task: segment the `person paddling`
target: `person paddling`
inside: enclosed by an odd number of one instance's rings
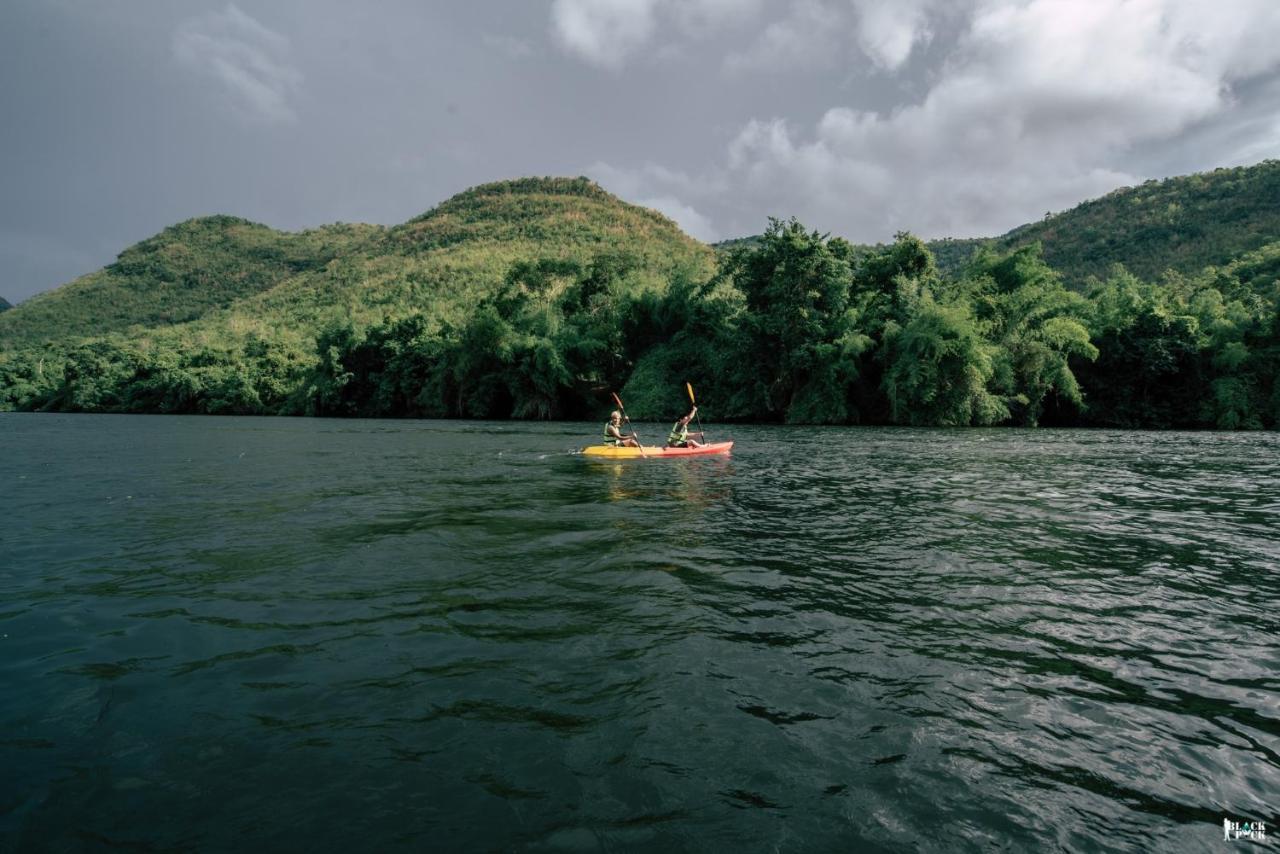
[[[629,435],[623,435],[620,429],[622,421],[621,413],[616,410],[610,413],[610,419],[604,429],[604,444],[617,447],[640,447],[633,434]]]
[[[684,447],[691,448],[697,448],[702,447],[703,443],[692,438],[688,430],[689,422],[696,416],[698,406],[694,405],[690,412],[675,423],[668,437],[667,447],[678,448]],[[702,433],[695,433],[698,439],[702,439]]]

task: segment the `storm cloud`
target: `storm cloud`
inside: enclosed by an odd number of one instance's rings
[[[399,223],[473,184],[525,175],[588,174],[629,201],[657,208],[704,241],[760,232],[769,216],[789,216],[856,241],[884,241],[903,228],[928,237],[993,234],[1116,188],[1151,178],[1280,157],[1280,6],[1261,0],[898,0],[802,0],[784,5],[754,0],[560,0],[458,4],[388,0],[371,11],[336,2],[151,0],[122,4],[11,0],[0,11],[0,294],[15,302],[103,265],[122,248],[186,217],[227,212],[291,230],[341,220]]]

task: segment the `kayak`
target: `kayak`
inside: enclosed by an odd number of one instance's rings
[[[587,456],[614,459],[664,458],[728,454],[734,443],[731,441],[706,444],[698,448],[686,447],[676,448],[647,446],[643,448],[602,445],[590,446],[583,449],[582,453]]]

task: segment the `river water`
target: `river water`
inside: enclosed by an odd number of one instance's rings
[[[600,425],[6,414],[0,426],[0,851],[267,850],[793,851],[1202,850],[1222,844],[1223,820],[1262,820],[1272,846],[1280,807],[1280,436],[1273,434],[709,427],[711,438],[737,440],[732,457],[600,463],[570,452],[598,435]]]

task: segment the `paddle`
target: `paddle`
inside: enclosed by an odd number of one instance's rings
[[[636,433],[625,411],[625,407],[620,398],[616,393],[610,392],[613,398],[617,404],[626,422],[632,428],[632,437],[634,437],[643,457],[647,458],[647,454]]]
[[[696,408],[696,402],[691,383],[686,382],[686,388],[692,405]],[[702,441],[706,444],[707,438],[700,422],[700,415],[695,414],[695,417],[698,423],[698,428]]]

